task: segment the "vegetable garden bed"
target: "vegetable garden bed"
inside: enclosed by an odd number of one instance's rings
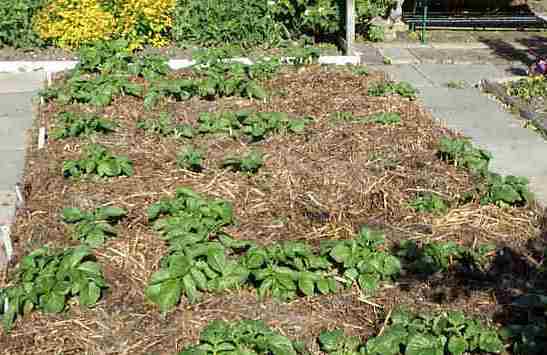
[[[59,77],[46,92],[37,125],[48,127],[49,141],[45,149],[29,146],[24,185],[25,203],[13,228],[14,247],[18,260],[46,243],[53,250],[87,245],[84,264],[66,261],[81,273],[92,274],[94,285],[78,286],[79,298],[73,288],[64,288],[57,270],[55,292],[41,286],[40,255],[27,257],[27,289],[17,289],[17,275],[12,272],[3,284],[23,294],[29,289],[42,295],[39,299],[24,298],[19,308],[11,295],[2,311],[9,330],[1,334],[3,354],[65,353],[174,354],[197,342],[199,335],[212,320],[260,319],[279,333],[274,333],[254,323],[214,324],[201,338],[203,348],[230,349],[237,344],[270,354],[296,354],[288,338],[301,341],[310,352],[354,354],[360,343],[375,338],[360,349],[362,354],[387,354],[381,346],[399,350],[398,343],[376,335],[396,336],[397,324],[409,330],[399,339],[407,354],[427,354],[426,349],[467,350],[502,351],[501,339],[488,327],[506,325],[515,318],[505,312],[512,299],[536,284],[541,257],[531,254],[526,244],[540,233],[541,215],[526,191],[525,181],[488,173],[489,156],[434,122],[414,100],[415,92],[408,84],[386,82],[383,74],[360,67],[336,67],[313,65],[280,66],[274,61],[263,61],[250,67],[207,54],[197,67],[171,72],[160,58],[137,59],[120,51],[111,55],[104,48],[99,56],[83,57],[77,72]],[[429,319],[426,315],[444,310],[463,310],[466,317],[481,319],[479,326],[456,313]],[[442,330],[452,341],[434,332],[448,319],[462,327]],[[413,321],[394,309],[404,305],[421,315]],[[361,339],[344,338],[338,333],[319,333],[338,328]],[[410,322],[424,324],[425,334],[411,330]],[[211,354],[188,349],[185,354]],[[78,303],[95,307],[78,308]]]

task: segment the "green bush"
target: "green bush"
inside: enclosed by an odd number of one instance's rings
[[[33,30],[33,24],[32,19],[34,15],[43,5],[45,0],[0,0],[0,47],[5,46],[11,46],[19,48],[40,47],[46,44],[37,35]]]
[[[202,46],[212,46],[227,43],[238,44],[243,47],[249,47],[263,44],[268,45],[276,45],[281,39],[281,26],[272,17],[271,8],[266,1],[252,1],[248,2],[237,0],[178,0],[175,10],[172,37],[177,44],[198,44]]]
[[[375,42],[380,42],[384,41],[385,37],[385,32],[383,27],[375,25],[373,25],[369,27],[367,34],[369,40]]]

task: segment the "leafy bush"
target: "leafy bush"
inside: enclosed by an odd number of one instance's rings
[[[384,41],[385,37],[384,27],[376,25],[372,25],[368,28],[367,35],[368,39],[373,42],[380,42]]]
[[[547,97],[547,82],[546,78],[542,75],[533,77],[521,79],[517,81],[511,82],[507,85],[507,93],[512,96],[516,96],[521,98],[525,100],[529,100],[535,97]]]
[[[84,44],[100,40],[107,40],[113,38],[115,32],[116,22],[114,15],[104,8],[100,0],[49,0],[47,4],[34,16],[34,29],[42,39],[52,41],[58,46],[62,48],[73,48],[78,47]]]
[[[102,133],[106,133],[113,132],[118,124],[112,121],[94,114],[67,112],[61,112],[57,117],[57,122],[55,127],[50,134],[53,139],[60,139],[72,137],[87,136],[91,135],[97,132]]]
[[[356,281],[362,289],[368,292],[375,291],[381,281],[391,280],[400,274],[401,264],[398,258],[379,249],[385,243],[385,236],[380,232],[363,227],[356,238],[351,240],[333,241],[324,241],[321,245],[321,255],[329,255],[342,271],[344,277],[351,282]]]
[[[192,147],[188,147],[185,151],[180,152],[177,157],[177,167],[185,169],[195,172],[201,172],[203,169],[203,153],[199,150]]]
[[[455,311],[433,315],[420,314],[416,315],[402,310],[398,310],[392,314],[383,334],[369,339],[361,353],[368,355],[429,355],[461,355],[465,353],[500,353],[504,349],[503,344],[495,329],[486,326],[476,319],[466,317],[463,312]]]
[[[521,206],[533,201],[533,194],[529,191],[528,186],[529,181],[525,177],[505,176],[490,172],[488,166],[492,157],[490,153],[484,150],[473,147],[470,141],[466,139],[453,139],[445,137],[440,139],[439,150],[439,154],[442,159],[463,167],[468,169],[473,173],[483,178],[483,187],[478,190],[482,195],[479,201],[483,204],[493,203],[499,206]]]
[[[245,254],[243,263],[251,272],[250,281],[256,285],[259,298],[263,298],[268,295],[281,300],[291,300],[298,294],[303,294],[310,297],[317,293],[326,294],[337,291],[336,279],[328,272],[332,265],[327,256],[317,256],[307,244],[296,242],[286,242],[282,244],[276,244],[266,247],[253,247]]]
[[[486,193],[481,198],[480,202],[483,204],[493,203],[499,206],[508,206],[523,205],[532,201],[533,197],[532,193],[529,191],[528,186],[529,182],[527,178],[523,177],[509,176],[504,177],[494,173],[489,173],[486,182]]]
[[[114,156],[103,146],[95,144],[91,144],[84,149],[83,157],[78,160],[68,160],[63,163],[63,175],[66,177],[79,177],[85,174],[95,174],[100,177],[130,176],[133,175],[133,164],[128,157],[122,156]]]
[[[248,278],[248,271],[236,261],[226,258],[230,248],[235,242],[226,242],[231,239],[219,232],[221,228],[232,223],[233,219],[232,205],[227,202],[220,200],[206,200],[191,190],[179,187],[174,198],[162,200],[150,206],[147,212],[149,221],[153,223],[153,229],[159,233],[161,238],[167,241],[169,245],[169,254],[163,257],[160,263],[160,270],[153,274],[145,291],[146,297],[159,306],[161,311],[166,312],[176,305],[184,294],[191,303],[199,300],[201,291],[219,291],[239,286]],[[219,236],[226,245],[213,239]],[[246,242],[241,242],[240,248],[247,246]]]
[[[488,171],[489,162],[492,158],[491,154],[485,150],[473,147],[472,143],[468,139],[442,137],[439,143],[439,154],[441,159],[451,162],[458,166],[468,169],[473,173],[485,176]]]
[[[327,331],[320,333],[319,340],[321,350],[330,355],[458,355],[475,353],[485,354],[483,353],[494,354],[501,353],[504,349],[503,344],[496,330],[486,326],[476,319],[466,317],[463,312],[455,311],[433,314],[415,314],[399,309],[394,312],[386,322],[386,326],[382,334],[368,339],[366,343],[360,345],[359,338],[346,336],[341,330]]]
[[[435,194],[430,193],[428,194],[424,194],[417,196],[414,200],[410,202],[410,207],[418,212],[433,213],[437,213],[441,214],[446,212],[448,208],[447,204],[442,198]]]
[[[406,261],[405,268],[417,272],[427,274],[432,274],[441,271],[448,271],[456,263],[471,263],[471,266],[480,268],[485,262],[486,256],[495,249],[495,246],[488,244],[481,244],[475,249],[468,248],[457,244],[451,241],[445,242],[432,242],[424,244],[420,247],[413,241],[407,240],[400,243],[398,255],[402,257]]]
[[[141,77],[147,80],[152,80],[164,76],[170,72],[168,64],[167,58],[160,55],[149,54],[137,56],[134,51],[130,47],[130,42],[124,39],[109,41],[98,41],[81,47],[78,52],[79,62],[76,67],[72,72],[73,76],[84,74],[102,74],[127,75]]]
[[[139,97],[143,95],[143,86],[130,81],[128,76],[117,76],[104,74],[92,77],[76,76],[69,78],[65,83],[58,86],[49,87],[41,91],[40,95],[48,102],[56,99],[61,104],[79,103],[88,104],[99,107],[110,105],[115,97],[119,95],[127,95]]]
[[[310,34],[317,38],[339,32],[343,29],[345,16],[345,2],[336,0],[280,0],[272,2],[272,12],[276,20],[282,23],[293,35]],[[357,20],[357,25],[363,25],[370,19],[377,16],[385,16],[387,12],[394,2],[393,0],[356,0],[355,4],[356,8]]]
[[[213,0],[206,1],[198,0],[178,0],[174,16],[174,22],[172,32],[173,39],[180,44],[197,44],[201,46],[208,46],[221,45],[227,43],[235,44],[245,47],[262,46],[260,45],[273,46],[278,44],[282,38],[282,29],[280,24],[272,18],[271,7],[267,1]]]
[[[249,137],[254,141],[264,140],[269,133],[280,133],[286,131],[294,133],[299,133],[304,130],[310,119],[308,118],[298,118],[290,119],[286,113],[278,112],[258,112],[242,111],[236,112],[226,111],[228,112],[208,113],[199,114],[197,131],[204,134],[211,133],[228,133],[237,136],[242,134]]]
[[[341,329],[336,329],[332,331],[325,331],[321,333],[318,339],[321,350],[327,354],[338,355],[354,355],[363,354],[363,352],[359,351],[362,347],[359,338],[351,336],[346,336]]]
[[[43,40],[51,40],[57,45],[63,48],[76,48],[96,41],[117,38],[124,38],[129,40],[133,49],[145,43],[151,43],[158,46],[165,45],[168,41],[167,37],[172,21],[171,14],[174,9],[176,0],[109,0],[105,1],[97,0],[49,0],[48,4],[41,9],[34,17],[35,24],[34,29]]]
[[[0,47],[5,46],[9,46],[26,48],[35,47],[42,47],[46,43],[34,32],[33,25],[33,17],[42,7],[46,0],[0,0]]]
[[[167,312],[177,304],[184,294],[190,302],[199,301],[202,292],[217,292],[246,285],[256,287],[258,297],[271,296],[281,300],[289,300],[300,295],[309,296],[336,292],[338,288],[337,279],[344,280],[347,286],[357,282],[369,292],[374,290],[380,281],[395,277],[400,272],[400,263],[398,258],[380,250],[384,238],[382,234],[363,228],[355,240],[331,241],[321,245],[321,252],[316,252],[307,243],[289,242],[258,247],[254,242],[233,239],[222,231],[222,227],[230,225],[233,221],[232,205],[223,200],[208,200],[186,188],[178,188],[174,199],[164,199],[150,206],[148,210],[148,216],[153,228],[168,244],[170,252],[160,261],[160,270],[153,274],[145,293],[151,301],[159,306],[162,312]]]
[[[109,0],[107,5],[117,20],[116,25],[116,35],[123,38],[130,40],[132,47],[140,47],[141,45],[149,43],[157,47],[165,45],[169,43],[169,33],[173,24],[173,15],[177,0]]]
[[[170,113],[162,112],[156,120],[151,118],[143,120],[139,120],[137,123],[137,128],[141,129],[150,134],[156,134],[164,137],[183,138],[192,138],[194,135],[194,130],[192,126],[188,124],[176,124],[172,122],[172,117],[168,114]]]
[[[416,98],[417,91],[412,85],[406,82],[393,83],[391,82],[382,82],[371,86],[368,90],[368,96],[385,96],[393,94],[397,94],[403,97],[408,98],[412,100]]]
[[[144,104],[146,108],[151,108],[155,106],[159,99],[163,97],[169,97],[179,101],[189,99],[196,96],[206,99],[213,99],[217,97],[236,96],[254,98],[261,100],[265,98],[267,94],[262,86],[258,84],[254,77],[259,69],[264,68],[226,60],[226,53],[223,51],[212,51],[197,54],[197,63],[192,69],[196,77],[193,79],[161,79],[152,82],[144,98]]]
[[[64,208],[62,212],[62,218],[65,223],[76,224],[74,231],[74,238],[80,240],[93,248],[102,245],[108,237],[117,235],[117,233],[112,224],[116,222],[128,213],[124,209],[113,207],[102,207],[104,208],[99,208],[92,212],[84,212],[77,208]]]
[[[231,168],[237,171],[253,174],[257,173],[260,167],[264,166],[263,153],[253,150],[243,156],[236,156],[225,158],[221,165],[221,166],[225,168]]]
[[[0,313],[3,317],[3,325],[6,330],[10,329],[17,316],[29,313],[34,309],[38,309],[48,313],[58,313],[63,311],[71,298],[78,297],[81,307],[89,307],[95,305],[101,296],[102,290],[107,287],[100,267],[96,262],[92,261],[92,253],[88,248],[81,246],[76,248],[72,248],[57,252],[52,251],[45,247],[35,250],[21,260],[16,273],[16,280],[15,285],[0,289]]]
[[[188,347],[178,354],[181,355],[203,355],[226,354],[235,354],[256,355],[261,354],[284,355],[295,355],[301,353],[299,344],[294,343],[290,339],[268,327],[263,321],[249,320],[243,320],[232,323],[225,322],[225,321],[216,320],[211,322],[202,330],[198,345]]]

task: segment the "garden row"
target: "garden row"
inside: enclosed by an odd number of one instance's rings
[[[184,306],[249,292],[261,302],[335,298],[354,291],[366,300],[414,274],[424,278],[466,268],[486,277],[495,248],[476,235],[473,242],[457,240],[435,241],[389,240],[381,229],[362,226],[380,211],[392,210],[384,225],[397,225],[410,216],[417,221],[434,220],[466,206],[492,205],[524,214],[532,200],[525,178],[500,176],[488,170],[490,155],[465,140],[444,134],[430,137],[423,134],[430,121],[412,122],[403,109],[388,109],[396,99],[408,111],[416,92],[410,85],[374,79],[364,68],[333,69],[314,67],[283,68],[276,58],[250,65],[228,61],[224,51],[204,52],[194,67],[177,73],[169,70],[163,57],[135,56],[120,41],[82,49],[79,66],[42,92],[50,136],[47,159],[35,160],[27,173],[28,209],[47,212],[20,216],[14,233],[20,240],[16,247],[28,255],[22,258],[9,286],[0,291],[0,303],[5,329],[10,329],[17,317],[37,309],[48,313],[71,312],[75,300],[83,307],[95,307],[84,315],[93,319],[103,307],[156,305],[144,312],[149,316],[177,312]],[[459,312],[408,312],[401,310],[379,316],[382,328],[364,343],[337,330],[318,336],[322,352],[336,354],[462,354],[466,352],[501,353],[504,344],[495,329]],[[203,330],[199,344],[182,354],[214,354],[219,352],[289,354],[303,352],[305,348],[256,321],[232,323],[214,322]],[[320,82],[333,85],[331,74],[349,79],[342,86],[354,93],[365,91],[363,107],[376,99],[382,109],[360,113],[355,107],[325,111],[316,107],[331,107],[339,98],[329,93],[320,101],[306,90]],[[407,175],[428,173],[431,186],[390,200],[386,190],[403,191],[397,184],[381,186],[382,181],[397,178],[415,188],[418,180]],[[506,341],[517,354],[543,340],[543,336],[527,329],[513,329]],[[409,146],[413,135],[429,141],[421,151],[420,161],[394,162],[404,154],[390,149]],[[27,250],[41,225],[48,226],[42,243],[50,246]],[[297,161],[286,160],[307,152],[297,148],[319,149],[318,155]],[[113,250],[128,256],[121,265],[106,256]],[[294,208],[292,194],[308,196],[302,208]],[[314,79],[303,84],[301,71],[320,71]],[[327,157],[337,165],[306,166]],[[446,174],[453,174],[461,186],[446,184]],[[363,178],[371,179],[364,194],[358,185]],[[334,230],[326,235],[315,234],[318,227]],[[12,330],[25,332],[24,320]],[[336,202],[327,200],[333,185]],[[370,143],[361,133],[379,140]],[[336,177],[335,185],[322,177]],[[37,186],[50,190],[39,193]],[[245,307],[243,299],[235,307]],[[363,149],[356,144],[371,144]],[[144,296],[129,296],[136,291]]]
[[[144,45],[164,46],[169,44],[206,46],[230,44],[245,47],[277,47],[285,40],[298,39],[303,35],[311,36],[318,40],[343,31],[343,17],[345,1],[333,0],[308,0],[254,1],[244,2],[237,0],[129,0],[21,0],[9,1],[0,1],[0,45],[19,47],[40,47],[52,45],[70,49],[101,40],[121,38],[128,39],[134,48]],[[392,0],[359,0],[356,4],[359,22],[364,23],[372,17],[385,14],[392,5]]]

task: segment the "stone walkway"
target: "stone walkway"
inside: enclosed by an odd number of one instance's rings
[[[507,79],[510,74],[510,67],[491,64],[405,64],[403,65],[377,65],[372,67],[385,71],[393,80],[411,82],[419,91],[419,98],[434,117],[453,130],[458,131],[471,138],[475,144],[490,151],[494,157],[491,164],[492,170],[501,174],[527,176],[530,180],[530,187],[542,207],[547,207],[547,141],[531,129],[524,127],[524,121],[505,110],[499,102],[481,92],[477,87],[482,79],[499,80]],[[464,82],[463,89],[453,89],[446,86],[449,81]]]
[[[43,87],[45,76],[44,72],[31,72],[14,74],[0,73],[0,271],[7,260],[6,253],[10,254],[11,246],[9,240],[9,226],[14,220],[17,201],[16,185],[20,180],[24,169],[25,151],[27,143],[27,134],[33,123],[33,108],[32,101],[38,90]]]

